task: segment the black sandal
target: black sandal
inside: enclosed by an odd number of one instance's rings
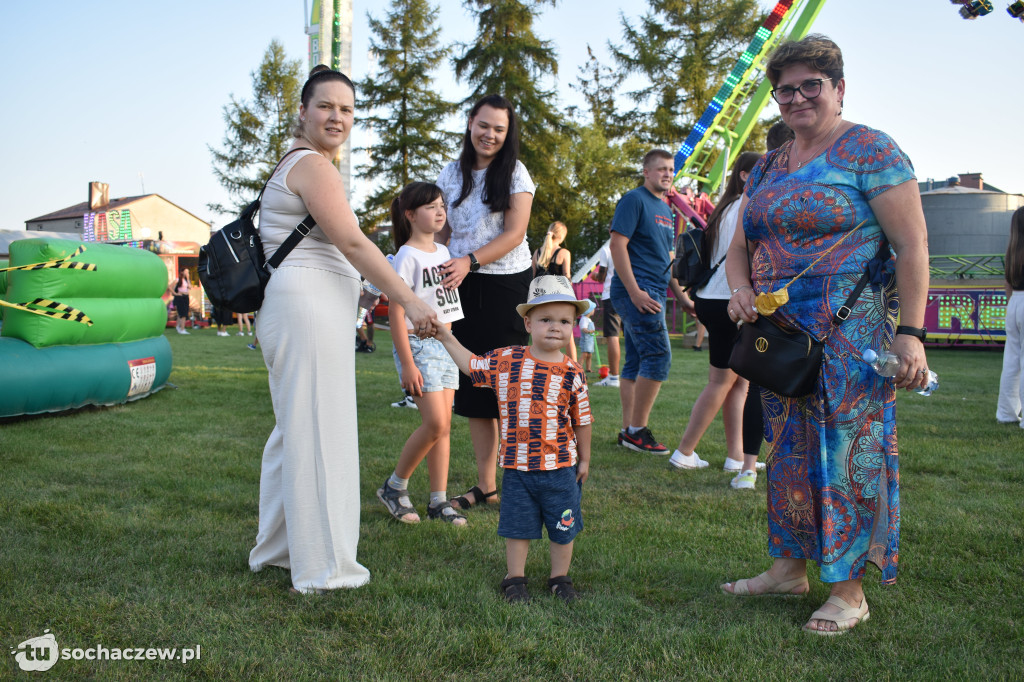
[[[447,523],[458,526],[463,526],[467,523],[459,524],[456,522],[459,520],[467,521],[464,515],[457,513],[448,501],[444,501],[434,506],[428,505],[427,510],[429,518],[433,520],[439,519]],[[451,510],[451,513],[445,513],[445,510]]]
[[[384,483],[377,492],[377,496],[387,509],[393,518],[403,523],[411,524],[418,523],[420,519],[414,507],[402,505],[400,499],[404,497],[408,496],[408,490],[398,490],[390,486],[386,479]],[[416,518],[411,518],[412,514]]]
[[[490,503],[484,502],[489,498],[493,497],[497,495],[497,489],[485,494],[479,487],[474,485],[469,491],[463,495],[454,498],[450,501],[457,503],[459,510],[466,510],[476,506],[485,506]],[[470,503],[465,496],[471,494],[474,496],[474,502]]]
[[[574,589],[572,579],[565,575],[548,579],[548,587],[552,593],[562,599],[565,603],[570,603],[580,598],[578,592]]]
[[[526,576],[506,578],[501,582],[500,588],[506,601],[510,603],[527,603],[531,600],[526,586],[528,582]]]

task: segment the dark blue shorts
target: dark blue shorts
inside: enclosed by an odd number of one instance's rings
[[[576,481],[577,467],[568,467],[549,471],[526,472],[513,469],[504,469],[502,483],[498,535],[505,538],[530,540],[542,538],[542,526],[547,528],[549,541],[559,544],[569,544],[583,528],[581,509],[581,484]]]

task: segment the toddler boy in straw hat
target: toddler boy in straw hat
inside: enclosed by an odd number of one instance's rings
[[[476,386],[489,387],[496,392],[501,414],[499,458],[503,473],[498,534],[506,539],[507,574],[500,587],[508,602],[529,602],[525,567],[530,540],[542,538],[541,528],[546,526],[550,543],[551,571],[548,588],[567,603],[579,597],[568,574],[574,539],[583,526],[581,511],[581,488],[589,473],[592,416],[584,370],[560,351],[571,341],[575,318],[587,309],[589,302],[577,300],[568,279],[562,276],[545,275],[532,280],[528,301],[516,307],[531,335],[531,345],[500,348],[479,356],[471,354],[443,325],[436,334],[460,369]]]

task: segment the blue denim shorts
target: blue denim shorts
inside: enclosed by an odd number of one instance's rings
[[[655,381],[665,381],[668,377],[671,364],[671,352],[667,327],[665,321],[666,292],[650,288],[642,287],[647,293],[661,304],[661,311],[657,313],[641,313],[633,304],[629,296],[613,297],[613,306],[622,319],[625,341],[625,360],[620,373],[622,379],[635,381],[638,376]]]
[[[549,471],[521,471],[514,469],[503,469],[498,535],[505,538],[530,540],[542,538],[542,527],[546,527],[549,540],[557,544],[569,544],[583,528],[581,509],[581,484],[576,481],[577,467],[566,467]]]
[[[408,336],[415,366],[419,369],[423,378],[422,392],[434,392],[446,389],[458,389],[459,383],[459,371],[454,361],[439,340],[433,338],[421,339],[413,334]],[[397,372],[401,381],[402,366],[396,349],[393,348],[393,355]]]

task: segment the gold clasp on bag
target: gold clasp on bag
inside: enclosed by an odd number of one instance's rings
[[[760,353],[766,352],[768,348],[768,341],[765,337],[761,336],[756,339],[754,344],[755,350]]]

